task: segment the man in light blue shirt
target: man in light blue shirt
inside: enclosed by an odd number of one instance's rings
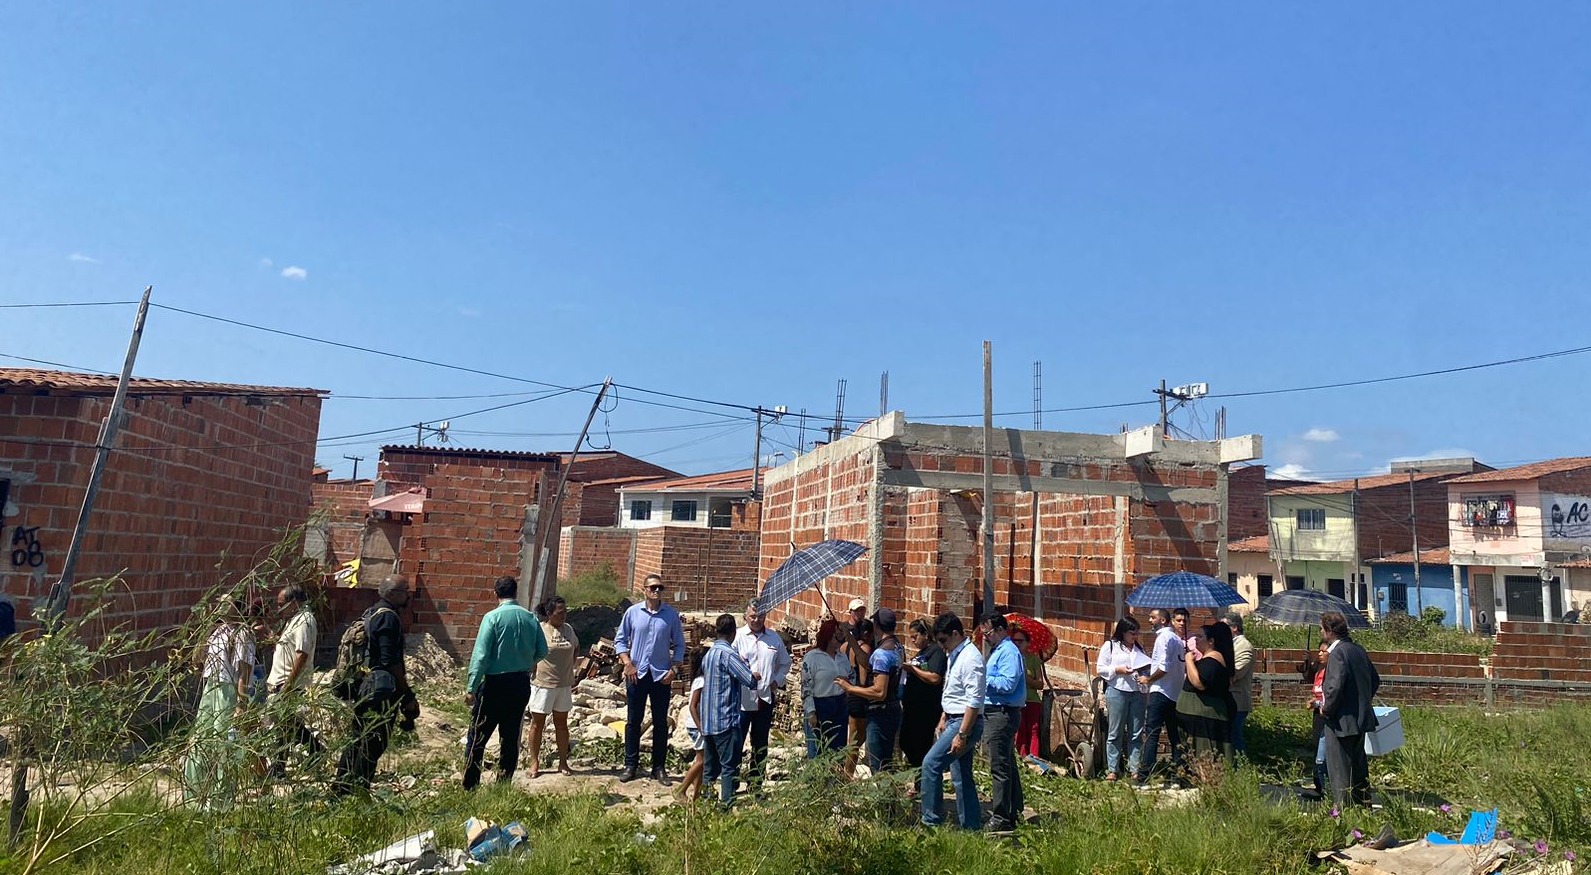
[[[738,626],[732,614],[719,615],[715,624],[717,639],[703,657],[701,670],[704,683],[699,704],[699,730],[703,737],[704,781],[720,780],[720,800],[726,808],[732,804],[738,781],[738,772],[741,755],[741,737],[738,731],[742,718],[742,690],[757,690],[761,677],[748,666],[734,645]]]
[[[669,728],[668,721],[671,685],[685,659],[685,638],[679,614],[674,608],[663,603],[664,582],[659,574],[648,574],[644,580],[645,602],[631,606],[625,613],[615,635],[615,648],[624,669],[627,700],[627,718],[625,730],[625,766],[620,781],[632,781],[638,776],[641,727],[650,701],[653,721],[651,767],[652,778],[666,785],[665,766]]]
[[[933,629],[936,642],[949,657],[941,697],[941,714],[937,740],[924,758],[920,776],[921,821],[925,826],[936,827],[943,823],[943,772],[951,768],[957,803],[959,825],[964,829],[977,830],[981,827],[982,813],[973,772],[973,753],[983,731],[982,712],[986,695],[985,666],[981,652],[967,640],[963,624],[957,615],[947,612],[936,618]]]
[[[985,738],[992,776],[992,805],[988,829],[994,832],[1006,832],[1014,829],[1021,819],[1024,802],[1015,751],[1015,736],[1027,693],[1025,666],[1020,650],[1009,637],[1007,618],[1001,613],[992,613],[984,617],[981,624],[985,638],[991,647],[987,663],[984,708]]]

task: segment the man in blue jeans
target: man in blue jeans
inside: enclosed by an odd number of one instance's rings
[[[942,714],[936,742],[925,757],[921,771],[921,823],[935,828],[943,823],[943,773],[949,767],[956,793],[959,825],[965,830],[980,830],[982,822],[982,813],[973,773],[973,754],[983,732],[982,710],[986,692],[985,668],[982,654],[967,640],[961,620],[953,613],[946,612],[935,620],[934,635],[938,644],[949,656],[941,699]]]
[[[653,724],[651,764],[651,777],[661,783],[668,783],[665,772],[671,685],[684,661],[686,645],[680,616],[674,608],[663,603],[664,582],[659,574],[649,574],[644,581],[645,601],[626,610],[615,636],[615,648],[622,664],[626,684],[627,716],[624,739],[625,763],[620,781],[629,782],[638,778],[641,728],[649,702],[651,706]]]
[[[1169,737],[1173,770],[1181,766],[1180,733],[1176,720],[1176,702],[1185,680],[1184,643],[1188,612],[1184,608],[1174,612],[1158,607],[1151,612],[1151,627],[1157,631],[1151,656],[1150,675],[1139,680],[1148,686],[1144,741],[1138,773],[1133,777],[1136,784],[1145,784],[1156,763],[1161,729],[1165,728]]]
[[[735,648],[736,620],[732,614],[719,615],[715,624],[717,638],[703,657],[701,670],[704,683],[699,704],[699,730],[703,735],[704,782],[720,781],[720,801],[726,807],[731,805],[737,788],[742,738],[739,732],[742,715],[742,689],[757,689],[761,677],[750,668]]]

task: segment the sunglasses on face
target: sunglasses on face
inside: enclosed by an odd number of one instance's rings
[[[655,586],[648,586],[647,589],[650,592],[662,592],[665,588],[662,586],[653,585]]]

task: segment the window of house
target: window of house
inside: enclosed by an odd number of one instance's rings
[[[1347,595],[1345,579],[1340,579],[1328,578],[1326,582],[1328,594],[1340,599],[1346,599]]]
[[[1286,588],[1289,590],[1298,590],[1306,588],[1306,579],[1302,576],[1286,576]]]
[[[633,500],[630,504],[630,519],[638,521],[650,520],[652,508],[652,500]]]
[[[1408,599],[1407,584],[1397,579],[1388,585],[1388,611],[1392,613],[1408,613]]]
[[[708,525],[712,528],[728,528],[733,525],[732,502],[727,499],[712,499],[709,503],[709,518]]]
[[[1261,598],[1266,598],[1272,595],[1274,590],[1274,581],[1272,576],[1268,575],[1259,575],[1257,579],[1257,584],[1258,596]]]
[[[694,500],[674,500],[671,506],[671,520],[679,522],[691,522],[697,519],[698,502]]]
[[[1461,524],[1468,527],[1507,527],[1515,524],[1515,499],[1513,495],[1489,495],[1464,497]]]
[[[1296,514],[1296,526],[1298,530],[1309,531],[1322,531],[1326,530],[1325,512],[1324,508],[1314,508],[1310,509],[1297,509]]]

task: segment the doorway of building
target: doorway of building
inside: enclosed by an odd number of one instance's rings
[[[1521,576],[1509,575],[1504,577],[1505,601],[1508,620],[1525,621],[1543,621],[1545,617],[1541,581],[1537,576]]]

